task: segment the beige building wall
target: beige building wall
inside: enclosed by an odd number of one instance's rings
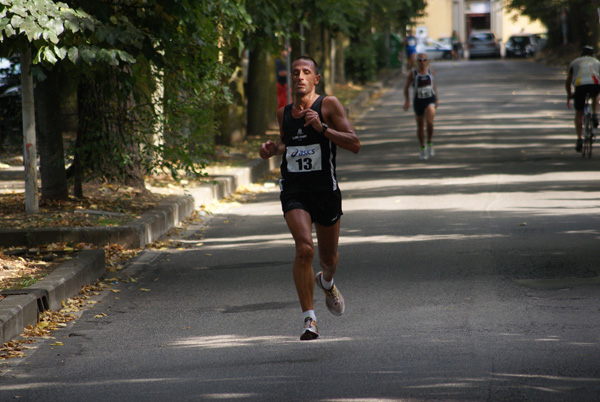
[[[457,30],[463,42],[466,41],[467,32],[465,11],[469,6],[469,4],[485,2],[487,0],[428,0],[425,12],[425,16],[415,22],[415,28],[426,27],[429,38],[436,40],[442,37],[447,37],[451,36],[453,30]],[[490,0],[490,28],[504,44],[512,34],[524,32],[527,33],[541,33],[546,32],[546,28],[538,21],[532,21],[527,17],[519,15],[514,11],[510,11],[505,8],[502,0]]]
[[[427,3],[426,14],[424,18],[417,20],[416,25],[417,28],[422,27],[426,27],[428,32],[428,37],[435,40],[439,39],[441,37],[451,37],[453,29],[452,6],[452,0],[429,0]]]

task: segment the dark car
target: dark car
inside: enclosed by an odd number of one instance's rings
[[[22,119],[20,89],[20,66],[16,60],[11,60],[4,58],[0,58],[0,151],[17,147],[22,146]]]
[[[497,58],[501,56],[500,46],[495,34],[490,31],[475,31],[470,34],[467,42],[469,50],[469,58],[472,59],[476,57],[495,57]]]
[[[540,47],[539,39],[537,35],[529,34],[521,34],[517,35],[514,35],[510,37],[505,46],[506,51],[505,55],[507,58],[512,57],[524,57],[528,58],[533,56],[539,51]]]

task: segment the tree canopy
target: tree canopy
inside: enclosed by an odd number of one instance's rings
[[[219,123],[219,110],[232,101],[231,81],[241,70],[241,56],[246,49],[262,48],[275,53],[286,39],[302,39],[300,27],[325,30],[331,35],[344,34],[349,37],[371,35],[370,28],[386,31],[402,28],[426,6],[424,0],[383,0],[379,2],[364,0],[176,0],[122,0],[100,1],[78,0],[0,0],[0,55],[16,54],[27,49],[33,53],[34,76],[41,83],[47,76],[52,80],[64,79],[70,82],[77,100],[77,140],[64,158],[75,170],[75,178],[123,180],[135,170],[138,175],[164,169],[176,175],[183,170],[188,174],[198,174],[212,150]],[[40,93],[46,91],[44,99],[51,100],[55,90],[58,97],[72,95],[59,93],[61,89],[51,85],[38,85]],[[45,146],[51,146],[56,141],[44,141]]]
[[[539,19],[548,29],[549,40],[551,46],[557,46],[564,43],[568,43],[579,46],[588,45],[597,46],[600,39],[600,28],[599,21],[600,15],[598,8],[600,5],[597,0],[506,0],[506,5],[533,19]]]
[[[53,64],[68,57],[74,64],[82,60],[88,63],[98,60],[114,65],[121,61],[131,63],[135,62],[135,58],[119,45],[142,47],[143,33],[125,19],[114,18],[110,24],[103,24],[100,20],[80,9],[72,8],[65,3],[48,0],[0,0],[0,41],[14,50],[24,46],[32,46],[35,51],[34,63],[46,62]]]

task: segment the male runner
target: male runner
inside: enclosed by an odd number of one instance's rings
[[[598,127],[597,111],[598,103],[598,95],[600,92],[600,62],[593,57],[594,49],[589,46],[585,46],[581,52],[581,56],[572,61],[569,67],[568,74],[565,83],[567,94],[567,107],[570,108],[570,99],[573,97],[575,101],[575,117],[574,121],[577,135],[576,151],[581,152],[583,143],[582,138],[582,129],[583,111],[585,102],[586,94],[590,94],[593,98],[593,119],[594,127]],[[572,96],[572,86],[576,88]]]
[[[259,151],[261,158],[267,159],[275,155],[283,155],[281,166],[280,197],[285,220],[295,242],[295,257],[293,267],[293,277],[302,310],[304,326],[300,340],[315,339],[319,337],[313,303],[314,282],[325,292],[327,308],[335,315],[343,314],[345,307],[343,298],[333,281],[338,262],[338,246],[341,214],[341,195],[336,176],[336,146],[346,149],[356,154],[360,148],[360,142],[347,118],[345,109],[335,96],[320,96],[315,92],[320,76],[317,63],[311,58],[304,56],[293,61],[291,70],[294,102],[278,110],[277,115],[281,135],[275,143],[269,140],[261,145]],[[312,265],[315,250],[312,238],[313,222],[316,231],[321,271],[315,277]]]
[[[416,37],[412,35],[412,30],[408,29],[405,39],[405,49],[407,60],[407,71],[410,73],[413,69],[415,65],[415,60],[417,49],[417,41]]]
[[[410,106],[409,87],[413,86],[413,107],[417,124],[417,135],[420,146],[420,159],[425,160],[435,155],[432,140],[434,129],[434,119],[438,102],[433,70],[429,67],[427,55],[424,53],[417,54],[417,68],[409,73],[404,87],[404,99],[405,97],[404,111],[408,110]],[[425,123],[427,126],[427,143],[425,143]]]

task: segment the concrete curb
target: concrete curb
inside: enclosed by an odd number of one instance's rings
[[[194,200],[188,196],[176,196],[160,204],[154,209],[144,214],[138,219],[119,227],[82,227],[72,228],[64,227],[52,228],[4,229],[0,230],[0,247],[17,247],[21,246],[32,247],[38,245],[59,242],[83,242],[102,246],[112,243],[117,243],[127,247],[140,248],[160,237],[192,212],[194,208]]]
[[[23,294],[8,295],[0,303],[0,340],[3,344],[20,335],[25,327],[36,324],[40,313],[47,309],[57,310],[61,308],[63,301],[70,297],[77,295],[82,286],[92,283],[106,273],[104,250],[100,249],[85,250],[77,254],[75,258],[63,264],[49,275],[31,287],[22,290]]]
[[[25,246],[29,247],[57,242],[83,242],[101,246],[114,243],[133,248],[141,248],[163,236],[167,232],[187,217],[197,208],[228,196],[241,187],[248,185],[256,181],[278,166],[278,158],[272,158],[266,161],[259,159],[253,160],[243,167],[211,169],[211,176],[214,182],[186,190],[187,195],[175,196],[161,203],[154,209],[143,214],[140,218],[119,227],[40,228],[18,229],[0,229],[0,247],[14,247]]]
[[[20,230],[10,229],[0,230],[0,245],[5,247],[10,246],[27,246],[57,242],[83,242],[101,245],[116,243],[135,248],[141,248],[158,239],[186,218],[199,206],[208,204],[228,196],[241,187],[254,183],[279,165],[279,158],[272,158],[266,161],[257,159],[242,167],[234,168],[212,169],[211,175],[214,179],[213,183],[190,189],[187,195],[174,197],[160,204],[154,209],[144,214],[138,219],[120,227],[100,228],[68,228]],[[28,288],[16,292],[8,291],[6,297],[0,301],[0,342],[5,343],[19,336],[25,327],[37,324],[40,313],[45,309],[57,310],[61,308],[63,301],[78,294],[82,286],[92,283],[106,274],[104,249],[94,249],[81,251],[71,260],[63,264],[45,278]]]

